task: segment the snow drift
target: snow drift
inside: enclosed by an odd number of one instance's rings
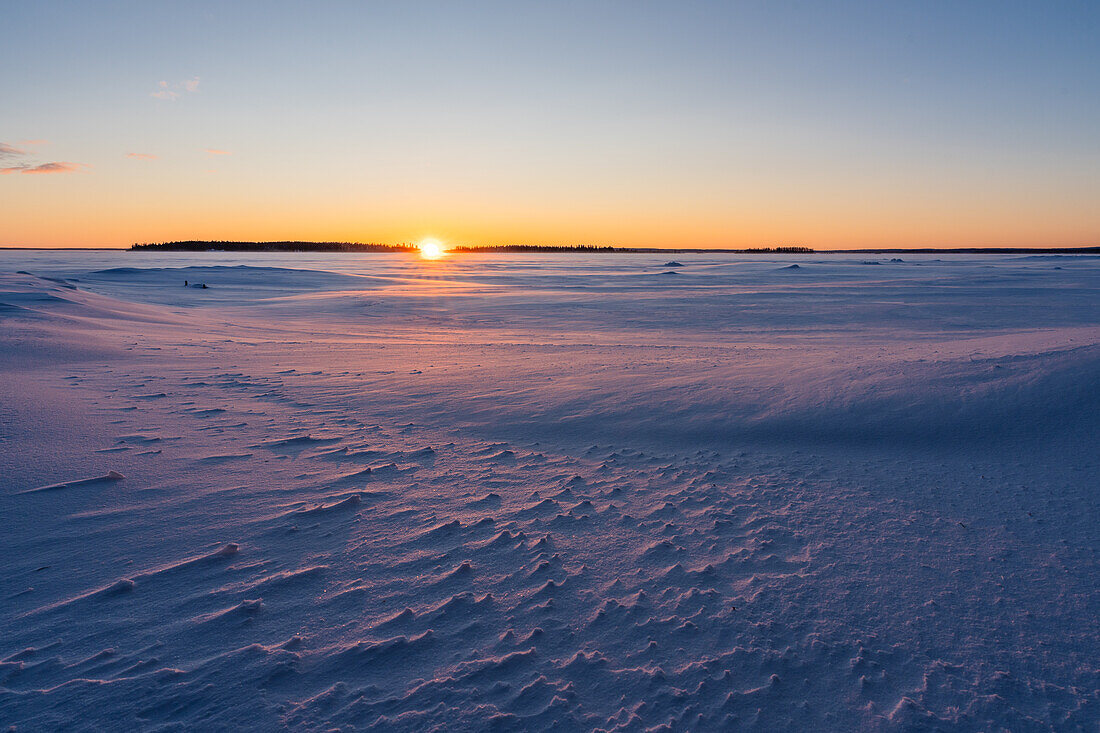
[[[1096,531],[1100,357],[1100,260],[909,256],[902,262],[839,257],[686,257],[672,278],[658,256],[456,257],[429,262],[387,255],[265,256],[23,252],[0,257],[0,651],[0,719],[20,728],[455,730],[1088,729],[1100,705]]]

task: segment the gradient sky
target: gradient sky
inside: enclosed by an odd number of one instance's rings
[[[136,241],[183,239],[290,239],[397,242],[435,236],[449,243],[731,247],[800,244],[821,248],[881,246],[1075,246],[1100,245],[1100,2],[937,2],[603,2],[169,3],[143,2],[6,2],[0,60],[0,246],[123,246]]]

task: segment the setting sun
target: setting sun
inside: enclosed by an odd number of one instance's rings
[[[429,238],[421,241],[418,245],[421,257],[425,259],[438,259],[444,255],[444,251],[442,243],[435,239]]]

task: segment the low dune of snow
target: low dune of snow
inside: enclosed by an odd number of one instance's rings
[[[263,256],[0,252],[0,720],[21,729],[460,729],[595,730],[1093,729],[1100,718],[1098,443],[1100,436],[1100,259],[906,256],[867,263],[857,257],[605,256],[454,256],[430,263],[393,255]]]

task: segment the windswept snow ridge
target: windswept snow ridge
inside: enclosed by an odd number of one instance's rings
[[[582,730],[1091,730],[1100,718],[1098,452],[1100,417],[1100,259],[905,256],[905,262],[814,256],[693,258],[672,278],[657,277],[665,260],[648,256],[454,257],[428,263],[386,255],[271,256],[2,253],[0,302],[0,720],[21,729]]]

